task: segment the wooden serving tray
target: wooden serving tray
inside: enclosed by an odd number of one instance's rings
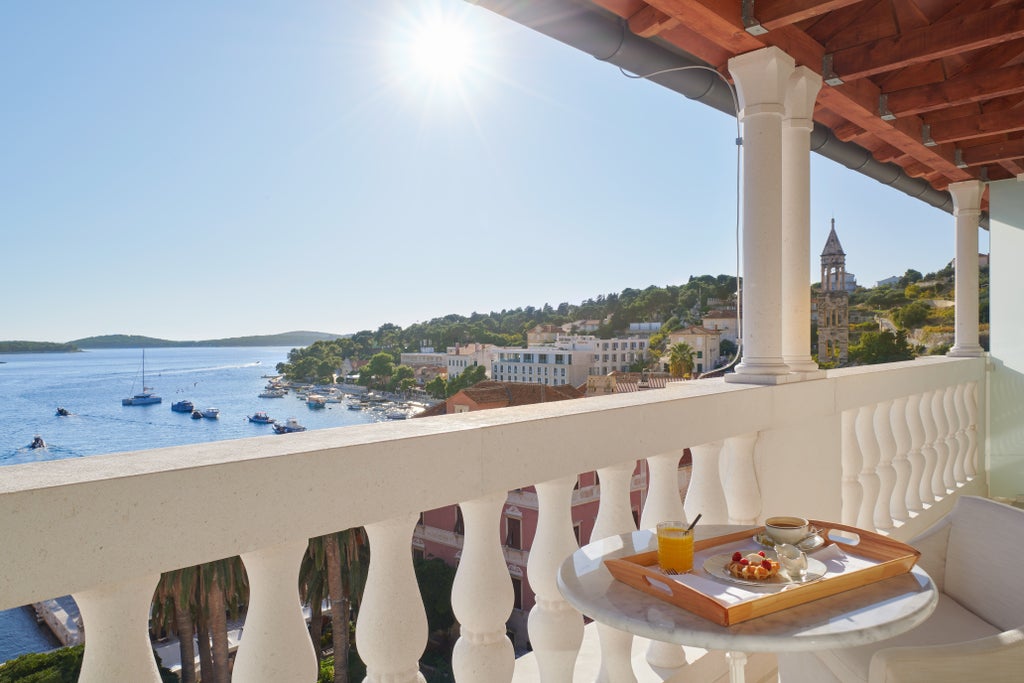
[[[697,560],[693,573],[677,577],[666,576],[658,570],[656,550],[616,559],[605,560],[605,564],[614,578],[642,591],[724,626],[729,626],[909,572],[920,555],[919,551],[908,545],[869,531],[836,523],[811,520],[811,524],[821,530],[826,542],[815,554],[834,542],[828,537],[833,531],[846,538],[860,538],[855,544],[836,544],[848,556],[857,559],[857,568],[828,573],[822,579],[804,584],[790,584],[769,588],[753,587],[747,596],[736,597],[747,587],[729,584],[728,599],[722,599],[700,589],[699,585],[727,587],[719,579],[712,584]],[[695,553],[749,541],[748,548],[754,548],[753,536],[764,531],[764,526],[694,542]],[[695,586],[687,585],[687,577],[693,577]]]

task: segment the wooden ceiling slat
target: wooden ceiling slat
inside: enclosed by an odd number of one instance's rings
[[[939,22],[892,37],[879,39],[853,47],[838,50],[832,53],[833,69],[845,81],[861,79],[914,64],[994,45],[1004,41],[1024,37],[1024,9],[1012,7],[999,7],[966,16]]]
[[[1024,92],[1024,64],[978,73],[972,73],[948,79],[943,82],[886,93],[888,109],[897,117],[913,114],[918,114],[947,107],[1012,95]]]
[[[968,166],[975,166],[998,163],[1002,161],[1015,161],[1024,158],[1024,139],[1019,138],[972,147],[962,147],[962,160]]]
[[[865,0],[753,0],[753,16],[761,26],[768,30],[774,30],[781,27],[814,18],[823,14],[863,2]]]
[[[953,142],[980,137],[997,133],[1004,133],[1020,131],[1024,130],[1024,112],[1012,108],[1000,111],[939,122],[930,124],[931,136],[937,143]]]
[[[890,0],[874,0],[865,2],[832,12],[806,24],[805,29],[809,35],[823,45],[827,44],[831,45],[841,38],[845,29],[863,22],[865,17],[871,16],[873,12],[881,8],[884,12],[884,5]]]
[[[719,3],[712,8],[703,3],[714,4],[709,0],[647,0],[649,5],[676,19],[692,31],[708,36],[714,36],[714,41],[727,48],[735,55],[758,49],[764,45],[758,39],[743,30],[739,3]]]

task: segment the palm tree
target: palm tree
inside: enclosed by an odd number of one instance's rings
[[[323,596],[324,576],[331,601],[332,634],[334,654],[334,683],[348,683],[348,664],[350,649],[351,608],[361,594],[365,578],[367,540],[361,527],[310,539],[307,555],[308,561],[304,561],[302,571],[303,593],[310,602],[315,615],[319,610],[318,605]],[[310,630],[319,659],[319,634]]]
[[[197,620],[201,674],[201,680],[213,683],[230,683],[230,656],[227,632],[227,619],[229,610],[236,618],[240,609],[248,600],[248,583],[240,557],[236,556],[200,565],[198,573],[198,591],[199,599]]]
[[[152,629],[176,634],[179,640],[181,668],[180,677],[181,683],[196,683],[195,656],[195,626],[193,616],[196,604],[197,567],[187,567],[162,574],[155,593],[152,618]]]
[[[694,366],[694,350],[687,342],[679,342],[669,347],[669,367],[671,376],[677,378],[687,377],[692,374]]]

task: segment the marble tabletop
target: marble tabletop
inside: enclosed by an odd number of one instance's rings
[[[614,579],[603,563],[605,559],[622,557],[656,549],[656,539],[652,530],[642,530],[592,542],[572,554],[560,567],[558,585],[566,600],[582,613],[601,623],[650,639],[704,648],[742,652],[787,652],[860,646],[880,641],[907,631],[921,623],[934,611],[938,598],[933,582],[924,570],[916,566],[911,572],[731,626],[722,626]],[[703,525],[695,529],[697,541],[743,530],[743,526]]]

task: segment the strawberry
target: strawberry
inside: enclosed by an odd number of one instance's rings
[[[742,555],[739,551],[733,553],[732,560],[733,562],[737,562],[741,560],[742,559]]]
[[[739,561],[740,564],[744,566],[745,566],[749,565],[749,561],[745,558],[741,558]]]
[[[765,569],[770,571],[772,567],[771,561],[768,559],[764,559],[761,564],[761,566]]]

